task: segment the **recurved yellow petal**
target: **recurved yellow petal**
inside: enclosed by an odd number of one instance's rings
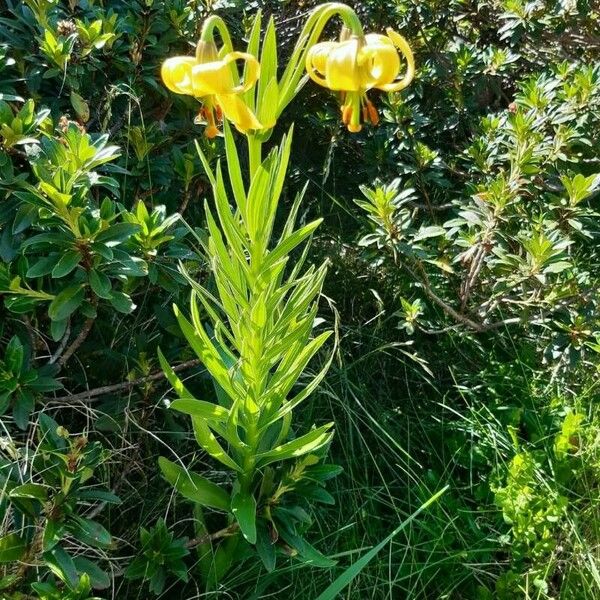
[[[365,37],[366,43],[361,50],[359,58],[359,63],[364,71],[365,85],[367,89],[394,82],[400,70],[400,60],[396,49],[392,41],[386,36],[378,34],[369,34]]]
[[[161,69],[161,76],[166,87],[174,93],[188,95],[194,95],[192,81],[192,69],[196,63],[195,57],[172,57],[163,62]]]
[[[312,80],[323,87],[327,87],[327,82],[325,78],[327,61],[330,54],[335,47],[339,45],[339,42],[321,42],[311,47],[307,54],[305,66],[307,73]]]
[[[358,61],[359,41],[355,38],[344,42],[338,43],[330,49],[328,58],[326,60],[325,78],[327,87],[332,90],[354,91],[358,91],[362,88],[360,74],[358,70]]]
[[[223,60],[207,63],[196,63],[192,69],[192,76],[194,95],[198,97],[220,94],[231,94],[234,87],[234,82],[233,75],[228,63]]]
[[[232,93],[244,93],[250,89],[257,81],[260,75],[260,65],[256,58],[251,54],[240,52],[231,52],[224,57],[223,61],[229,64],[235,61],[243,61],[244,65],[244,80],[238,85],[233,88]]]
[[[411,49],[405,38],[390,28],[389,27],[386,31],[390,40],[392,41],[394,45],[403,55],[407,64],[406,72],[404,76],[400,81],[383,84],[379,84],[374,86],[386,92],[392,92],[399,91],[407,87],[411,82],[414,77],[415,69],[414,57]]]
[[[262,126],[253,112],[248,107],[239,96],[232,94],[217,95],[217,102],[221,108],[225,116],[236,126],[238,130],[244,133],[250,130],[255,130],[262,129]]]
[[[238,52],[227,53],[222,60],[206,63],[198,63],[192,69],[194,95],[200,97],[208,95],[231,94],[243,93],[252,87],[256,82],[259,76],[259,64],[255,57],[249,54]],[[234,76],[237,72],[237,66],[232,64],[239,60],[244,61],[246,66],[244,81],[236,85],[239,76]]]

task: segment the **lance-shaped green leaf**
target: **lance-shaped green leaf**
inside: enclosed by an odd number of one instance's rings
[[[229,374],[224,364],[222,359],[202,326],[195,328],[183,315],[175,305],[174,307],[175,315],[182,331],[188,342],[192,348],[211,374],[218,382],[231,398],[236,398],[236,393],[231,382]]]
[[[257,116],[260,122],[266,128],[272,128],[276,124],[279,95],[279,87],[276,76],[273,76],[269,81],[265,89],[260,96],[260,103]]]
[[[171,403],[170,408],[191,416],[224,423],[229,418],[229,411],[220,405],[196,399],[192,397],[184,397],[175,400]]]
[[[247,541],[251,544],[255,544],[257,539],[256,526],[256,501],[252,495],[253,494],[238,492],[233,497],[231,501],[231,510],[235,517],[240,527],[241,532]]]
[[[242,471],[241,467],[227,454],[210,429],[207,423],[202,418],[192,417],[192,421],[195,437],[198,444],[211,456],[218,461],[236,471]]]
[[[219,275],[223,274],[227,276],[229,287],[231,294],[242,307],[246,305],[247,301],[245,296],[246,292],[246,282],[244,278],[245,272],[247,271],[245,257],[235,256],[236,260],[231,256],[225,245],[220,231],[217,226],[210,209],[206,205],[205,210],[208,229],[211,236],[209,243],[209,252],[213,261],[218,260],[218,265],[214,264],[213,270]]]
[[[231,186],[238,209],[243,218],[245,218],[246,206],[246,194],[240,166],[240,162],[231,127],[227,119],[225,119],[223,125],[227,163],[227,169]]]
[[[244,445],[240,439],[236,428],[229,427],[230,419],[230,411],[220,405],[202,401],[192,398],[185,397],[174,401],[171,405],[172,408],[190,416],[205,420],[207,425],[236,449],[241,449]]]
[[[296,439],[263,453],[257,455],[257,463],[259,467],[263,467],[273,462],[298,457],[311,452],[314,452],[329,442],[334,434],[330,430],[334,423],[329,423],[313,430],[308,433],[303,435]]]
[[[248,39],[247,52],[252,55],[259,61],[259,55],[260,39],[262,19],[262,11],[259,9],[256,13]],[[255,89],[250,89],[244,93],[243,97],[244,101],[251,110],[255,111]],[[244,80],[246,80],[248,66],[245,66]]]
[[[268,385],[267,394],[272,394],[281,398],[285,398],[310,360],[316,353],[330,336],[332,331],[327,331],[312,340],[305,346],[301,346],[297,344],[289,350],[287,355],[278,368]]]
[[[334,356],[334,352],[331,352],[330,357],[325,365],[317,375],[313,377],[309,384],[304,387],[299,393],[289,400],[284,402],[271,418],[267,420],[266,427],[289,413],[297,406],[312,394],[324,378],[332,362]]]
[[[195,140],[195,144],[196,150],[202,163],[205,173],[209,179],[211,186],[214,190],[216,183],[215,177],[213,171],[210,166],[210,164],[206,156],[202,150],[197,140]]]
[[[230,498],[226,491],[214,483],[200,475],[182,467],[164,457],[159,457],[158,462],[162,473],[165,479],[172,485],[187,499],[204,506],[228,512],[230,508]]]
[[[277,114],[279,92],[279,88],[277,80],[277,69],[278,65],[276,32],[273,18],[271,16],[264,36],[260,58],[261,70],[259,80],[256,89],[256,93],[257,101],[256,105],[258,118],[264,128],[269,129],[275,125]]]
[[[193,397],[193,393],[189,392],[170,365],[159,348],[158,351],[159,362],[169,382],[177,394],[182,397]]]
[[[279,243],[268,255],[261,265],[261,272],[271,268],[279,260],[285,257],[312,234],[321,223],[323,219],[318,219],[295,231]]]
[[[240,267],[246,266],[246,257],[245,252],[248,248],[246,239],[238,216],[233,214],[230,206],[228,200],[220,163],[217,166],[217,173],[216,186],[214,189],[214,196],[217,213],[223,232],[229,244],[229,248],[240,262]]]
[[[260,237],[260,233],[264,226],[265,221],[268,217],[267,213],[268,205],[266,201],[270,192],[269,188],[270,172],[274,159],[274,154],[272,151],[269,155],[258,168],[254,174],[248,191],[247,202],[247,217],[246,226],[250,240],[254,244],[258,243],[262,244],[265,241]]]
[[[304,316],[290,321],[287,328],[280,326],[276,338],[268,346],[265,352],[266,359],[271,364],[277,364],[286,354],[286,350],[293,347],[298,343],[300,348],[305,346],[309,339],[313,329],[317,306],[314,306],[312,310]]]

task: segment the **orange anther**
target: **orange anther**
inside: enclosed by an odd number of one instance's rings
[[[368,101],[366,107],[368,112],[369,120],[374,126],[378,125],[379,121],[379,114],[376,108],[372,102]]]
[[[342,121],[345,125],[349,125],[351,121],[352,117],[353,107],[349,104],[342,107]]]

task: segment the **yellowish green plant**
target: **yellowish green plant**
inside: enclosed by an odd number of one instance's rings
[[[307,246],[321,219],[297,227],[296,221],[303,194],[297,196],[279,234],[274,229],[290,156],[291,130],[263,159],[262,148],[280,115],[306,81],[305,66],[310,56],[327,78],[331,70],[323,43],[316,46],[325,59],[322,65],[311,52],[327,23],[336,16],[343,20],[342,38],[353,43],[342,42],[343,61],[354,64],[351,86],[328,86],[345,94],[342,103],[355,109],[365,103],[367,89],[396,85],[401,61],[393,43],[386,36],[365,36],[355,12],[341,3],[323,4],[310,15],[285,68],[279,76],[275,24],[270,19],[261,42],[261,15],[255,17],[246,52],[235,52],[225,23],[216,15],[205,20],[195,57],[170,57],[161,68],[165,85],[175,93],[194,96],[203,102],[198,121],[206,123],[206,137],[218,136],[217,122],[222,118],[227,168],[218,163],[215,170],[197,147],[211,185],[215,204],[205,206],[208,234],[204,246],[216,288],[214,293],[188,277],[193,292],[189,318],[176,306],[175,313],[182,333],[215,382],[216,401],[199,400],[177,376],[162,353],[161,364],[178,397],[170,407],[191,416],[195,437],[201,449],[234,474],[232,484],[224,487],[166,458],[159,459],[163,476],[197,506],[198,537],[193,543],[201,549],[201,563],[206,580],[213,585],[221,579],[234,561],[242,559],[253,547],[268,570],[274,569],[278,550],[316,566],[328,567],[334,563],[314,549],[302,536],[312,521],[307,511],[314,502],[333,502],[323,485],[340,470],[322,462],[333,434],[332,423],[323,423],[300,435],[292,426],[292,413],[318,386],[328,369],[330,358],[316,375],[305,375],[307,365],[331,336],[331,331],[314,332],[319,300],[327,265],[306,266]],[[249,174],[245,176],[230,122],[247,137]],[[222,514],[219,530],[209,534],[202,508],[210,508]],[[394,41],[408,58],[409,69],[397,87],[403,87],[412,76],[412,56],[405,42]],[[243,62],[243,74],[239,72],[238,62]],[[218,49],[215,32],[222,42]]]

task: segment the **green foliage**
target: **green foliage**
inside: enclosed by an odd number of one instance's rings
[[[598,358],[600,354],[598,220],[600,80],[597,6],[592,2],[497,0],[353,2],[366,32],[401,31],[414,50],[418,74],[402,94],[371,93],[380,124],[350,136],[340,123],[339,101],[304,78],[306,51],[313,42],[337,37],[334,6],[305,17],[316,2],[199,2],[184,0],[6,0],[0,11],[0,597],[12,600],[185,597],[206,593],[243,598],[289,597],[412,598],[594,600],[600,587]],[[231,49],[248,51],[262,63],[258,84],[242,94],[265,128],[247,141],[229,131],[210,141],[195,124],[197,100],[168,92],[160,80],[160,63],[172,55],[190,55],[208,16],[217,15],[231,32]],[[409,516],[448,483],[450,488],[415,521]]]
[[[141,554],[130,563],[125,574],[127,578],[132,580],[143,579],[148,581],[150,591],[157,595],[162,593],[168,576],[173,575],[183,581],[188,581],[187,568],[182,558],[189,554],[185,539],[175,539],[172,533],[168,531],[165,521],[160,519],[151,530],[141,529],[140,533],[141,549]]]
[[[39,600],[101,600],[95,596],[91,596],[91,585],[89,575],[83,574],[80,578],[79,583],[75,588],[65,591],[58,588],[53,584],[45,583],[35,583],[31,586],[38,595]]]
[[[597,474],[588,468],[594,463],[595,448],[583,444],[598,435],[598,424],[596,420],[586,424],[584,415],[568,410],[563,418],[558,431],[553,437],[553,452],[545,437],[533,444],[530,441],[531,450],[523,450],[516,453],[505,468],[501,469],[504,481],[494,486],[495,500],[511,530],[499,540],[511,548],[511,568],[499,578],[496,587],[499,598],[510,598],[524,589],[537,590],[538,597],[555,597],[556,576],[566,570],[560,590],[561,597],[586,597],[586,590],[592,590],[598,584],[595,570],[592,564],[577,565],[578,574],[573,578],[571,569],[562,565],[560,557],[567,547],[575,564],[579,561],[578,555],[587,542],[591,543],[590,533],[580,530],[577,514],[584,514],[591,499],[587,496],[589,488],[597,485]]]
[[[36,141],[37,130],[46,120],[50,112],[48,109],[42,109],[36,113],[33,99],[29,99],[15,115],[9,104],[3,100],[0,100],[0,134],[2,138],[2,144],[6,149],[18,145],[28,144]]]
[[[471,180],[453,196],[444,190],[450,184],[446,178],[432,183],[427,195],[436,190],[451,201],[437,209],[428,199],[416,175],[407,172],[390,186],[363,190],[370,202],[358,202],[378,228],[361,240],[365,246],[377,245],[397,267],[408,272],[430,301],[449,319],[476,332],[517,325],[534,331],[555,359],[562,355],[568,362],[578,359],[595,330],[594,317],[598,310],[590,290],[596,285],[593,273],[596,257],[593,228],[594,211],[587,201],[594,197],[598,177],[575,172],[588,170],[586,149],[591,143],[586,134],[599,97],[595,71],[585,66],[569,66],[561,64],[552,75],[530,76],[519,88],[509,111],[481,119],[479,135],[465,149],[457,168]],[[590,321],[574,324],[576,315],[590,314]],[[583,90],[575,82],[583,79],[587,84]],[[582,92],[581,99],[573,97],[575,88]],[[571,342],[566,341],[564,332],[571,332]],[[437,169],[441,176],[447,169],[441,165]],[[405,188],[401,195],[390,191]],[[422,321],[425,328],[433,323]]]
[[[17,336],[13,336],[6,347],[4,360],[0,362],[0,415],[5,413],[10,406],[12,406],[12,415],[16,425],[23,430],[27,428],[30,415],[34,408],[36,397],[43,393],[55,391],[62,388],[62,384],[53,377],[57,369],[52,365],[45,365],[39,369],[31,368],[29,357],[30,349],[25,347]]]
[[[211,209],[206,207],[209,236],[204,244],[218,292],[218,298],[189,277],[192,288],[191,322],[176,308],[175,313],[183,335],[216,382],[218,404],[195,399],[161,355],[161,362],[169,380],[179,397],[170,407],[191,416],[197,443],[208,455],[237,474],[230,494],[205,479],[162,458],[160,465],[164,475],[188,500],[230,513],[229,528],[240,531],[245,542],[254,546],[268,570],[273,570],[277,553],[273,545],[281,537],[287,548],[314,565],[328,566],[332,564],[300,537],[311,520],[302,507],[288,497],[329,502],[330,497],[320,486],[332,472],[316,466],[332,436],[330,422],[299,436],[291,436],[292,411],[317,387],[327,368],[288,398],[306,365],[328,339],[330,331],[312,337],[317,299],[323,282],[325,266],[301,271],[303,260],[297,261],[286,274],[290,253],[308,240],[320,221],[295,229],[294,222],[303,195],[298,195],[280,236],[272,243],[276,213],[290,155],[290,137],[284,139],[279,148],[274,149],[253,174],[247,189],[242,184],[240,162],[231,132],[226,128],[227,167],[236,203],[235,212],[228,205],[220,164],[214,174],[202,156],[212,183],[219,227]],[[210,319],[210,330],[202,323],[199,302]],[[291,460],[296,464],[290,467],[269,465]],[[224,570],[214,576],[223,577]]]
[[[99,442],[89,442],[85,436],[71,437],[65,427],[59,427],[53,419],[42,412],[39,423],[39,441],[32,455],[23,455],[10,438],[6,443],[7,458],[0,461],[0,483],[4,492],[0,510],[3,520],[10,519],[18,530],[2,538],[2,562],[37,560],[66,585],[73,598],[87,598],[91,580],[95,586],[104,587],[108,586],[108,575],[82,555],[74,557],[64,547],[65,538],[70,538],[85,548],[107,549],[112,546],[112,537],[100,523],[81,514],[90,502],[118,504],[120,499],[109,491],[90,484],[95,472],[107,458]],[[3,583],[11,589],[25,577],[25,570],[19,569],[15,574],[6,576]],[[38,591],[51,594],[53,583],[44,584],[40,582]],[[28,473],[26,480],[21,473]]]

